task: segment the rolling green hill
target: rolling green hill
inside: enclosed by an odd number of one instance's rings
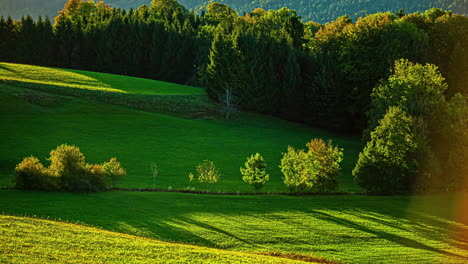
[[[356,196],[302,196],[250,195],[242,196],[181,194],[176,193],[124,192],[115,191],[93,194],[77,194],[6,190],[0,190],[0,212],[6,214],[32,216],[61,220],[154,239],[246,252],[292,252],[320,257],[345,263],[465,263],[468,259],[467,246],[468,222],[456,217],[464,212],[463,201],[467,198],[461,195],[400,197]],[[32,251],[35,243],[28,241],[27,228],[12,233],[2,225],[4,221],[0,220],[0,234],[16,241],[24,241],[24,250]],[[94,239],[83,234],[83,229],[73,229],[79,239],[67,239],[65,234],[63,240],[68,242],[60,248],[68,248],[69,243],[76,243],[79,250],[87,252],[85,242]],[[159,242],[148,241],[138,247],[141,239],[134,238],[128,246],[128,253],[132,254],[139,247],[143,258],[152,254],[148,247]],[[96,243],[95,248],[119,245],[125,236],[114,236],[108,233],[95,234],[100,241],[105,235],[107,243]],[[125,248],[115,246],[116,253],[126,255]],[[40,228],[41,237],[49,235]],[[187,256],[175,251],[183,258]]]
[[[406,12],[410,13],[419,11],[421,12],[431,8],[440,8],[453,11],[458,14],[468,15],[466,3],[462,0],[412,0],[408,1],[400,0],[396,1],[382,0],[357,0],[353,1],[345,0],[316,0],[312,1],[302,0],[219,0],[218,2],[227,4],[235,9],[241,14],[244,12],[250,12],[256,8],[271,9],[278,9],[282,7],[286,7],[297,10],[298,14],[302,16],[305,21],[312,21],[323,23],[333,20],[340,16],[347,14],[354,19],[364,15],[379,12],[396,11],[403,7]],[[52,18],[57,15],[57,11],[62,9],[65,0],[42,1],[32,0],[24,0],[20,1],[2,1],[2,9],[0,9],[0,16],[11,16],[18,19],[23,15],[30,14],[34,16],[47,15]],[[127,9],[132,8],[136,8],[144,4],[150,5],[151,0],[131,0],[127,1],[119,0],[109,0],[105,1],[115,7],[123,8]],[[207,0],[180,0],[179,2],[190,9],[198,10],[210,2]]]
[[[192,95],[205,94],[204,89],[170,83],[140,78],[85,71],[53,68],[9,63],[0,63],[0,79],[5,80],[18,81],[24,83],[29,83],[43,85],[65,86],[71,88],[76,88],[80,89],[133,94],[160,95]]]
[[[250,186],[242,182],[239,170],[248,155],[259,152],[265,157],[271,179],[261,191],[268,192],[286,192],[278,166],[281,155],[288,145],[299,147],[312,138],[333,139],[345,152],[339,191],[361,192],[352,180],[351,172],[362,145],[358,138],[338,135],[265,116],[241,112],[228,121],[207,112],[189,117],[178,110],[166,116],[156,107],[146,111],[139,103],[160,103],[169,112],[181,105],[192,104],[201,109],[204,104],[199,101],[183,102],[181,98],[192,97],[207,98],[195,88],[112,75],[23,65],[0,64],[0,113],[2,120],[0,131],[0,186],[11,186],[13,168],[23,157],[34,155],[47,164],[48,151],[63,143],[78,145],[90,163],[100,163],[115,155],[127,169],[128,175],[121,180],[119,187],[138,188],[152,188],[151,162],[156,162],[160,168],[156,187],[165,190],[209,190],[212,195],[127,191],[113,191],[91,194],[79,194],[9,190],[0,190],[0,214],[55,219],[127,234],[123,235],[75,225],[7,216],[0,216],[0,261],[13,262],[146,262],[191,261],[210,262],[288,263],[290,259],[265,257],[270,255],[322,262],[326,259],[347,263],[462,263],[468,261],[467,246],[468,222],[460,218],[466,197],[462,195],[387,197],[356,195],[287,196],[283,195],[213,195],[218,192],[254,192]],[[187,176],[204,159],[213,160],[221,171],[221,181],[211,186],[190,182]],[[213,249],[171,244],[159,241],[173,242],[208,247]],[[220,251],[216,249],[234,250],[239,252]]]
[[[343,174],[339,178],[339,191],[361,191],[354,183],[351,172],[362,146],[358,138],[335,135],[319,130],[265,116],[248,113],[238,113],[233,120],[227,121],[204,113],[196,118],[183,118],[128,109],[124,106],[140,109],[143,104],[161,104],[163,109],[169,111],[179,107],[188,108],[187,112],[197,110],[197,101],[177,101],[188,95],[135,95],[130,93],[153,93],[157,91],[170,91],[174,87],[179,91],[188,92],[201,91],[196,88],[106,74],[83,72],[22,65],[0,64],[0,91],[0,112],[2,119],[0,134],[2,145],[0,152],[0,184],[10,186],[15,166],[25,157],[33,155],[45,162],[51,149],[63,143],[78,145],[91,163],[101,163],[111,157],[117,157],[129,174],[120,181],[119,187],[138,188],[151,188],[153,183],[150,164],[156,161],[160,170],[157,180],[157,189],[182,189],[209,190],[213,192],[253,192],[252,187],[242,181],[239,169],[250,155],[259,152],[265,157],[271,179],[262,190],[266,192],[283,192],[288,191],[282,182],[282,175],[278,167],[282,152],[286,151],[288,145],[305,148],[305,143],[313,138],[333,139],[334,143],[344,148]],[[209,186],[188,181],[188,173],[196,174],[195,167],[205,159],[214,161],[222,174],[220,183]],[[129,93],[114,93],[102,91],[105,84],[111,89],[127,91]],[[154,83],[154,87],[141,90],[137,86]],[[203,98],[208,101],[205,95],[189,95]],[[71,87],[48,84],[66,85],[69,81]],[[10,72],[16,69],[20,74]],[[18,81],[8,81],[14,77]],[[159,108],[155,108],[153,112],[159,112]],[[194,110],[189,105],[196,105]],[[155,97],[160,101],[153,101]]]
[[[243,253],[178,244],[174,244],[96,229],[73,224],[30,218],[0,215],[0,261],[5,263],[306,263],[304,262],[252,254]]]

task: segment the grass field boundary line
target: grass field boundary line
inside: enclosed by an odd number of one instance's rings
[[[240,196],[258,196],[262,195],[265,196],[272,195],[295,196],[391,196],[400,196],[423,195],[440,195],[447,194],[444,192],[439,192],[417,193],[410,194],[408,193],[399,193],[391,195],[385,194],[376,194],[361,192],[311,192],[299,193],[277,192],[251,192],[253,193],[245,192],[221,192],[201,190],[200,191],[192,190],[174,190],[162,189],[142,188],[126,188],[116,187],[114,188],[110,188],[106,191],[138,192],[172,193],[196,194],[199,195],[213,195]],[[22,190],[15,187],[0,187],[0,190]]]
[[[369,195],[365,193],[349,192],[327,192],[323,193],[317,192],[295,193],[281,192],[256,192],[252,193],[244,192],[228,192],[206,191],[202,190],[198,191],[194,190],[172,190],[162,189],[142,188],[124,188],[117,187],[109,190],[119,191],[136,192],[152,192],[175,193],[182,193],[195,194],[218,195],[244,195],[242,196],[249,195],[275,195],[298,196],[321,196],[354,195]]]
[[[148,192],[171,193],[179,193],[194,194],[217,195],[228,195],[233,196],[237,195],[241,196],[254,195],[274,195],[297,196],[343,196],[348,195],[352,196],[361,195],[370,195],[365,193],[351,192],[328,192],[324,193],[314,192],[301,193],[297,194],[296,193],[278,192],[258,192],[254,193],[238,192],[217,192],[205,191],[183,190],[172,190],[162,189],[142,188],[123,188],[117,187],[115,188],[111,188],[106,191],[140,192]],[[0,187],[0,190],[22,190],[15,187]]]

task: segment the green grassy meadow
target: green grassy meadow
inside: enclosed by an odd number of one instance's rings
[[[81,194],[55,193],[3,190],[0,194],[0,212],[12,215],[22,215],[61,220],[154,239],[246,252],[293,252],[320,257],[346,263],[466,263],[468,256],[466,235],[468,231],[468,224],[454,220],[456,205],[464,198],[457,196],[379,197],[375,196],[287,196],[269,195],[251,196],[202,195],[171,193],[133,192],[109,192],[93,194]]]
[[[178,244],[174,244],[148,239],[65,223],[20,217],[6,216],[0,216],[0,237],[2,241],[0,245],[0,262],[17,263],[306,263],[287,259],[214,249]]]
[[[35,155],[46,165],[50,150],[63,143],[78,145],[89,163],[101,163],[115,156],[129,172],[117,185],[123,188],[152,188],[151,162],[159,166],[156,188],[164,190],[209,190],[210,194],[190,194],[157,192],[113,191],[91,194],[0,190],[0,262],[143,263],[147,262],[288,263],[294,260],[261,255],[277,255],[321,262],[316,257],[343,263],[468,263],[468,221],[458,217],[468,197],[460,195],[401,196],[332,195],[298,196],[276,195],[216,195],[220,192],[238,193],[254,193],[252,187],[242,181],[239,170],[249,155],[260,152],[266,160],[270,179],[261,191],[265,193],[287,193],[279,166],[281,155],[289,145],[302,149],[311,138],[331,139],[344,150],[343,172],[340,176],[338,192],[363,192],[354,182],[351,173],[359,153],[363,146],[358,137],[339,135],[262,115],[240,112],[228,121],[214,115],[186,115],[194,110],[189,108],[167,114],[157,109],[177,108],[188,103],[185,96],[197,96],[191,102],[202,108],[211,105],[203,91],[197,88],[122,76],[52,68],[0,63],[0,140],[0,187],[13,187],[13,169],[24,157]],[[222,174],[220,183],[208,185],[188,181],[188,173],[196,173],[195,166],[206,159],[214,161]],[[160,108],[138,108],[140,102],[151,104],[155,102],[165,104]],[[108,91],[119,96],[100,100]],[[39,220],[39,219],[59,220],[74,224]]]
[[[288,192],[282,182],[282,174],[278,167],[282,152],[286,151],[288,145],[305,149],[305,143],[313,138],[332,139],[334,143],[344,148],[345,157],[342,164],[343,172],[339,178],[340,184],[338,191],[360,192],[360,188],[356,186],[351,175],[358,154],[362,146],[358,138],[333,135],[325,131],[319,130],[261,115],[240,112],[233,120],[226,121],[222,119],[184,118],[140,111],[102,103],[25,88],[18,84],[12,85],[5,83],[0,85],[0,112],[3,121],[0,128],[0,136],[3,146],[0,150],[0,185],[5,186],[11,185],[14,167],[25,157],[33,155],[45,162],[51,150],[62,143],[78,145],[90,163],[101,163],[112,157],[118,157],[128,173],[117,186],[131,188],[152,188],[153,181],[150,164],[156,161],[160,171],[157,180],[157,189],[184,189],[209,190],[213,192],[253,192],[252,187],[242,181],[239,169],[244,163],[247,157],[257,152],[265,156],[271,180],[264,186],[263,192]],[[189,182],[188,173],[196,173],[195,167],[205,159],[213,160],[222,174],[221,182],[210,186]],[[23,79],[39,79],[37,72],[42,72],[43,67],[34,68],[38,71],[23,71]],[[33,66],[23,66],[26,70]],[[0,74],[0,79],[8,77]]]

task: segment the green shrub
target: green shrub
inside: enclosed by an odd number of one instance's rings
[[[22,189],[53,190],[62,190],[76,192],[94,192],[106,189],[106,177],[111,179],[113,186],[118,178],[126,174],[125,170],[117,160],[116,158],[111,158],[110,161],[103,164],[87,164],[83,155],[78,147],[63,144],[50,152],[50,158],[51,164],[47,169],[42,165],[38,159],[32,156],[25,159],[15,167],[16,187]]]
[[[194,177],[193,173],[189,173],[188,177],[190,182],[193,182],[194,178]]]
[[[343,159],[343,149],[333,146],[330,140],[327,145],[323,140],[319,139],[314,139],[305,145],[309,148],[308,149],[309,155],[319,164],[318,169],[317,177],[315,180],[314,189],[322,192],[335,190],[339,186],[336,178],[341,172],[340,164]]]
[[[50,152],[50,158],[51,164],[48,171],[53,175],[61,179],[62,187],[63,190],[78,192],[86,192],[94,189],[91,183],[91,174],[87,167],[85,160],[85,157],[81,152],[79,148],[73,145],[72,146],[63,144]]]
[[[413,185],[417,174],[418,166],[417,156],[419,151],[417,142],[418,140],[414,130],[415,126],[413,119],[404,111],[397,107],[390,107],[384,117],[379,122],[379,124],[371,134],[371,139],[360,154],[357,164],[353,171],[353,174],[358,185],[362,187],[370,193],[385,194],[390,194],[410,191]]]
[[[289,188],[291,192],[299,193],[308,191],[312,189],[313,185],[312,180],[316,175],[317,170],[315,168],[317,164],[312,162],[308,159],[307,154],[304,150],[296,150],[292,147],[289,146],[287,152],[283,154],[280,167],[282,172],[284,176],[284,184]]]
[[[26,158],[20,163],[16,166],[15,171],[15,175],[16,187],[20,189],[35,189],[37,190],[44,189],[46,182],[47,173],[46,169],[40,162],[36,157],[31,156]]]
[[[123,176],[126,175],[126,171],[117,160],[116,157],[112,158],[107,162],[105,162],[102,166],[104,174],[111,179],[112,185],[112,187],[115,187],[115,184],[118,179]]]
[[[221,176],[221,175],[213,162],[208,160],[204,160],[201,164],[197,165],[196,169],[198,173],[198,181],[204,183],[214,183],[218,182]]]
[[[323,192],[335,190],[338,185],[336,177],[340,173],[341,169],[339,164],[343,158],[343,152],[340,148],[332,146],[331,143],[326,144],[320,139],[313,139],[306,145],[309,151],[300,150],[296,150],[292,147],[288,147],[288,152],[284,153],[282,158],[280,167],[284,177],[284,183],[292,192],[299,193],[314,191]]]
[[[244,182],[251,184],[256,190],[258,190],[263,187],[264,184],[269,180],[269,176],[266,171],[266,164],[264,159],[259,153],[255,153],[257,154],[250,156],[245,163],[245,168],[240,168],[240,171],[243,176],[242,178]]]
[[[107,176],[104,170],[103,165],[99,164],[88,164],[86,165],[88,180],[91,186],[92,187],[88,190],[91,191],[97,191],[104,190],[106,187],[106,176]]]

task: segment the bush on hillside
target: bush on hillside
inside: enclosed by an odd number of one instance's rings
[[[33,157],[26,158],[19,164],[15,167],[16,187],[22,189],[51,190],[60,190],[76,192],[91,192],[100,191],[106,189],[106,177],[110,178],[113,182],[119,177],[125,175],[125,170],[115,158],[110,159],[110,161],[103,164],[87,164],[83,155],[78,147],[63,144],[50,152],[50,157],[51,165],[46,169],[37,158]]]
[[[243,176],[242,178],[244,182],[248,183],[254,187],[257,190],[261,189],[265,183],[269,180],[269,176],[266,171],[266,164],[264,158],[258,153],[249,157],[245,163],[245,168],[240,168],[240,171]]]
[[[117,158],[113,157],[115,158],[111,158],[108,162],[106,162],[102,165],[103,171],[106,176],[111,179],[112,185],[112,187],[115,187],[115,184],[119,178],[126,175],[126,171],[117,160]]]
[[[48,170],[53,175],[60,178],[63,190],[75,192],[91,192],[105,189],[105,180],[102,174],[98,173],[101,170],[97,170],[94,165],[94,170],[90,170],[90,166],[85,161],[85,157],[81,152],[79,148],[73,145],[62,144],[50,152],[50,158],[51,164]]]
[[[293,193],[301,193],[313,191],[321,192],[332,191],[338,187],[338,183],[335,177],[340,174],[341,168],[339,164],[343,158],[343,150],[337,147],[331,145],[331,143],[327,144],[320,139],[312,139],[307,145],[309,151],[301,150],[297,150],[292,147],[288,147],[288,151],[283,154],[280,167],[284,177],[284,183]]]
[[[390,107],[384,117],[379,121],[379,125],[371,133],[371,139],[359,155],[359,158],[353,173],[356,182],[368,192],[378,194],[390,194],[410,191],[415,181],[418,169],[418,163],[417,158],[419,150],[417,142],[419,142],[415,131],[415,125],[412,117],[398,107]]]
[[[49,190],[53,188],[51,178],[48,173],[47,170],[39,160],[35,156],[31,156],[26,158],[20,163],[15,167],[15,173],[16,187],[21,189],[40,190]]]
[[[338,183],[336,177],[341,173],[341,169],[340,164],[343,159],[343,149],[333,146],[330,140],[327,145],[323,140],[319,139],[314,139],[306,144],[310,156],[320,164],[319,169],[315,183],[315,189],[319,191],[323,191],[334,190],[338,187]]]
[[[107,188],[107,182],[110,180],[106,174],[104,168],[104,164],[86,164],[86,169],[90,176],[88,179],[92,187],[93,185],[95,190],[91,189],[88,191],[98,191],[103,190]]]
[[[196,169],[198,173],[198,181],[204,183],[214,183],[218,182],[221,176],[213,161],[205,160],[201,163],[201,164],[197,165]]]
[[[62,189],[67,190],[74,191],[80,185],[85,185],[84,179],[88,170],[87,170],[84,156],[81,152],[79,148],[75,146],[71,146],[64,144],[59,146],[55,149],[50,152],[50,157],[49,159],[51,163],[48,169],[49,173],[61,179]]]

